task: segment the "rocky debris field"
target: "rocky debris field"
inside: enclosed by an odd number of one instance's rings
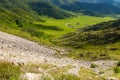
[[[108,60],[104,61],[105,60],[95,61],[88,61],[74,60],[70,58],[61,58],[55,57],[56,52],[57,53],[54,49],[47,46],[37,44],[37,43],[24,39],[19,37],[2,32],[0,32],[0,60],[11,62],[12,64],[21,66],[22,65],[35,64],[39,65],[44,64],[54,65],[55,66],[48,69],[41,69],[39,66],[38,71],[39,72],[43,72],[38,74],[29,72],[29,71],[24,74],[21,74],[22,77],[27,78],[27,80],[39,80],[38,77],[42,76],[42,73],[44,73],[44,75],[50,76],[52,78],[51,74],[48,72],[56,70],[53,68],[64,68],[68,65],[72,67],[67,67],[66,73],[65,71],[64,74],[73,74],[80,77],[80,69],[84,69],[83,68],[92,70],[96,75],[100,73],[100,71],[104,71],[103,73],[101,72],[100,76],[111,75],[112,75],[113,71],[109,70],[111,69],[116,65],[117,61]],[[94,70],[91,66],[93,64],[97,65],[97,67],[94,66]],[[109,80],[109,78],[107,79]],[[107,71],[108,70],[110,71]]]

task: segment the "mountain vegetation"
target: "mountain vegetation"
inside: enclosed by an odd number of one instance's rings
[[[7,19],[5,20],[12,18],[12,19],[16,18],[20,19],[20,18],[24,20],[37,20],[41,19],[37,16],[42,15],[56,18],[62,18],[69,17],[71,14],[58,8],[43,1],[39,0],[33,1],[35,0],[28,1],[30,0],[21,0],[23,1],[15,0],[10,0],[12,1],[6,0],[0,0],[0,10],[1,12],[0,17],[3,19]],[[47,9],[47,13],[46,11]],[[7,16],[8,15],[10,16]]]
[[[115,20],[117,21],[113,21],[105,22],[91,26],[86,26],[88,27],[78,29],[76,32],[70,33],[67,34],[60,38],[64,44],[65,41],[66,44],[64,45],[70,45],[68,46],[76,45],[76,46],[78,45],[77,49],[78,48],[80,47],[78,46],[82,46],[84,44],[99,45],[111,44],[116,42],[120,41],[120,32],[119,34],[120,26],[120,20]],[[79,43],[81,44],[78,44]]]
[[[119,10],[120,8],[119,4],[120,4],[119,0],[46,0],[46,2],[48,2],[52,4],[53,5],[55,5],[63,9],[77,13],[81,13],[85,15],[96,16],[107,16],[112,15],[112,16],[114,15],[116,17],[115,15],[119,15],[120,12],[116,10]]]
[[[75,2],[71,4],[66,4],[61,6],[61,8],[65,9],[66,10],[72,11],[73,12],[82,13],[86,15],[97,16],[102,16],[115,15],[116,13],[116,15],[120,14],[120,10],[119,12],[120,7],[116,6],[112,4],[106,3],[95,3],[97,4],[93,3],[87,3]]]
[[[0,30],[17,35],[25,38],[39,42],[50,42],[51,44],[51,39],[73,31],[77,28],[83,27],[88,25],[93,24],[99,23],[105,21],[111,20],[113,18],[104,17],[106,18],[98,17],[93,17],[81,15],[77,17],[76,17],[72,15],[73,13],[63,10],[56,6],[51,4],[52,2],[53,4],[54,0],[49,1],[39,0],[30,0],[32,1],[26,0],[21,0],[23,1],[15,0],[10,0],[12,1],[6,0],[1,0],[0,3],[0,13],[1,11],[0,18]],[[61,5],[63,1],[65,3],[68,2],[69,2],[69,4],[73,3],[74,1],[67,0],[67,2],[61,0]],[[69,24],[70,21],[70,25],[67,26],[66,24]],[[75,28],[71,28],[72,25]],[[87,22],[87,23],[84,22],[88,21]],[[76,15],[75,12],[74,14]],[[53,34],[56,33],[58,34]],[[9,32],[8,30],[9,28]],[[53,19],[54,18],[56,19]],[[20,34],[21,33],[23,34]],[[34,37],[36,38],[33,38]]]
[[[29,3],[32,10],[36,12],[40,15],[45,15],[49,17],[53,17],[58,19],[62,19],[68,17],[72,16],[70,15],[72,14],[68,13],[67,12],[60,9],[54,6],[44,2],[32,2],[30,3]]]
[[[115,20],[113,21],[105,22],[94,25],[89,26],[82,28],[79,29],[75,32],[69,33],[59,38],[55,41],[57,45],[58,44],[63,46],[67,46],[75,49],[78,49],[78,55],[82,55],[80,56],[82,57],[86,54],[85,58],[88,54],[90,58],[90,54],[93,57],[93,55],[97,55],[95,59],[99,59],[98,55],[99,56],[102,55],[107,59],[109,59],[105,57],[107,56],[114,53],[114,58],[116,54],[117,55],[116,57],[118,60],[117,56],[119,55],[120,56],[118,53],[119,53],[120,49],[119,50],[120,38],[120,20]],[[112,58],[113,60],[113,56],[112,54]],[[73,55],[75,55],[74,53]],[[91,58],[93,59],[95,58]]]

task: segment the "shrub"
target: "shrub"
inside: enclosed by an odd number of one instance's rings
[[[114,69],[114,73],[120,73],[120,67],[115,67]]]
[[[117,66],[119,66],[120,68],[120,61],[118,61]]]
[[[0,80],[18,80],[20,75],[20,68],[16,66],[13,66],[12,64],[5,62],[1,62],[0,65]]]
[[[91,64],[91,68],[95,68],[99,66],[93,63]]]
[[[44,33],[40,31],[35,30],[37,29],[31,28],[27,28],[23,31],[30,33],[32,35],[30,36],[40,37],[44,35]]]
[[[17,27],[22,28],[23,26],[22,21],[18,20],[15,20],[15,23],[19,26]]]

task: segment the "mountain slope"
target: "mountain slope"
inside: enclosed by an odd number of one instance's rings
[[[61,8],[66,10],[74,12],[81,13],[85,15],[96,16],[107,16],[105,15],[109,16],[107,15],[113,15],[118,14],[116,15],[120,14],[120,10],[119,12],[120,7],[119,4],[120,4],[119,0],[114,1],[116,0],[46,0],[46,2],[48,2],[54,5],[56,5]]]
[[[58,44],[56,45],[67,47],[69,49],[70,47],[70,54],[69,54],[66,56],[73,57],[79,59],[97,60],[110,59],[118,59],[119,61],[120,53],[119,55],[120,49],[120,20],[117,20],[113,21],[105,22],[94,25],[89,26],[82,28],[79,29],[75,32],[69,33],[55,40],[53,40],[54,44]]]
[[[55,5],[60,6],[64,4],[70,4],[75,2],[76,1],[80,1],[78,0],[45,0],[45,1]]]
[[[32,10],[36,12],[40,15],[45,15],[49,17],[53,17],[59,19],[63,19],[63,18],[71,16],[70,14],[56,7],[44,2],[32,2],[30,3],[29,3]]]
[[[64,11],[59,9],[60,8],[56,8],[56,7],[49,4],[40,0],[34,0],[36,1],[32,0],[31,1],[27,0],[21,0],[23,1],[15,0],[1,0],[0,3],[0,7],[1,5],[0,9],[1,13],[0,17],[5,17],[3,16],[7,15],[5,16],[10,15],[7,17],[11,18],[9,17],[15,17],[19,18],[19,17],[23,19],[30,19],[28,18],[35,20],[33,19],[38,19],[38,18],[34,16],[38,16],[41,15],[57,18],[64,18],[72,15],[70,15],[70,14]],[[46,4],[43,6],[41,6],[41,4]],[[39,10],[36,10],[37,9]],[[48,10],[50,11],[47,11]],[[46,11],[48,12],[45,12]]]
[[[60,44],[67,46],[73,46],[71,47],[77,46],[77,48],[79,48],[87,44],[88,46],[88,44],[91,45],[99,45],[112,44],[120,41],[120,20],[115,20],[117,21],[113,21],[105,22],[91,26],[86,27],[81,29],[79,29],[75,32],[71,33],[69,33],[65,35],[59,39],[61,43]]]
[[[70,32],[76,30],[65,26],[66,23],[73,21],[73,18],[67,18],[65,17],[69,17],[72,16],[71,13],[65,12],[67,11],[62,10],[55,6],[51,4],[49,4],[41,0],[20,0],[22,1],[16,0],[1,0],[0,3],[1,7],[0,8],[0,30],[17,35],[34,41],[37,41],[38,43],[42,42],[43,43],[51,43],[50,41],[51,39],[62,35],[68,32]],[[82,15],[78,17],[74,17],[74,22],[73,24],[76,27],[82,27],[83,25],[94,24],[98,22],[107,21],[111,19],[112,18],[103,18],[99,17],[99,18],[87,16],[85,16]],[[80,22],[81,24],[76,25],[74,23],[78,23],[76,22]],[[86,21],[88,21],[90,22],[86,24],[85,24]],[[85,19],[87,20],[85,21],[81,20],[83,19]],[[66,18],[65,20],[62,18]],[[47,16],[49,17],[44,17]],[[98,19],[97,21],[95,20]],[[51,17],[53,18],[50,18]],[[55,19],[56,18],[58,19]]]
[[[102,3],[95,3],[97,4],[91,3],[86,3],[77,2],[67,5],[62,5],[61,8],[71,11],[79,13],[88,14],[89,15],[90,12],[94,13],[98,13],[100,15],[107,15],[120,14],[120,10],[119,12],[120,8],[119,7],[112,4]],[[87,12],[88,10],[89,12],[89,13]]]
[[[109,3],[107,4],[111,3],[110,4],[114,2],[113,0],[79,0],[80,2],[89,3]]]
[[[46,1],[53,4],[57,5],[61,6],[59,5],[67,4],[71,4],[76,2],[89,3],[95,3],[93,4],[100,3],[104,3],[111,4],[115,2],[119,2],[118,1],[110,0],[44,0]]]

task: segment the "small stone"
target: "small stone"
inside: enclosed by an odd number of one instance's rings
[[[75,68],[71,68],[73,69],[69,69],[68,72],[70,74],[77,75],[75,76],[80,76],[79,73],[79,69]]]
[[[44,58],[44,62],[47,62],[47,60],[48,59]]]
[[[38,68],[39,73],[40,72],[44,72],[44,71],[42,68]]]
[[[42,75],[40,74],[30,73],[26,73],[26,76],[27,80],[40,80],[40,79]]]

